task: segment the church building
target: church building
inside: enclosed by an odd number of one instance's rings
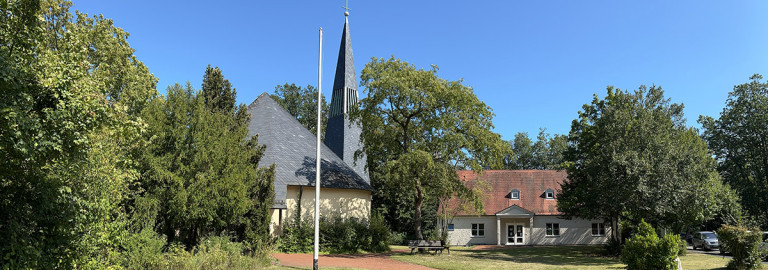
[[[350,121],[347,112],[354,106],[359,106],[358,101],[357,83],[348,24],[348,13],[345,11],[345,19],[339,52],[325,137],[325,143],[321,147],[321,177],[320,210],[321,217],[336,217],[368,220],[370,213],[372,189],[366,168],[366,159],[364,155],[355,161],[355,152],[363,149],[360,141],[361,127],[358,123]],[[271,210],[272,218],[269,231],[273,232],[287,222],[293,220],[295,214],[300,205],[302,218],[311,219],[314,215],[316,148],[316,136],[301,124],[265,92],[248,106],[251,119],[248,127],[250,136],[258,135],[258,142],[266,146],[264,154],[259,164],[264,168],[275,164],[275,202]]]

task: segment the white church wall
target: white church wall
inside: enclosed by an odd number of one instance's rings
[[[371,192],[364,190],[322,188],[320,194],[320,209],[321,217],[328,217],[355,218],[362,220],[368,220],[370,215],[371,201]],[[286,203],[287,209],[283,212],[284,222],[292,220],[295,214],[298,203],[299,186],[287,186]],[[301,201],[302,217],[310,219],[314,218],[314,205],[315,191],[314,187],[304,187]]]

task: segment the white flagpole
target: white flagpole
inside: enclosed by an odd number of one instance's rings
[[[313,269],[315,270],[319,269],[318,263],[319,245],[319,201],[320,197],[321,153],[321,133],[321,107],[322,97],[321,90],[322,86],[321,82],[322,70],[322,36],[323,32],[321,27],[319,33],[319,51],[318,74],[318,78],[317,121],[316,129],[317,147],[316,164],[315,199],[314,235]]]

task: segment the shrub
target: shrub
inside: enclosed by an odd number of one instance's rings
[[[369,231],[371,239],[369,247],[367,250],[373,252],[385,252],[390,251],[389,245],[390,239],[390,233],[388,228],[383,217],[380,213],[375,213],[371,215],[371,220],[369,226]]]
[[[391,232],[389,238],[389,244],[392,245],[406,245],[407,238],[405,233],[399,232]]]
[[[676,269],[677,265],[675,260],[678,254],[680,238],[678,236],[669,234],[660,239],[657,235],[655,231],[646,221],[641,221],[637,229],[637,233],[630,238],[625,244],[621,254],[621,261],[627,265],[627,269],[666,269],[671,270]]]
[[[332,253],[356,253],[362,250],[372,252],[383,252],[389,250],[388,242],[389,236],[389,231],[384,223],[383,219],[380,215],[374,214],[371,218],[371,222],[354,219],[343,219],[336,217],[329,219],[321,218],[320,223],[320,245],[321,251]],[[288,224],[284,227],[283,232],[278,238],[277,244],[279,252],[296,253],[308,253],[313,251],[314,243],[314,228],[309,220],[305,220],[298,223],[294,222]]]
[[[280,252],[291,253],[307,253],[313,251],[314,229],[312,222],[307,219],[298,219],[297,219],[284,225],[282,233],[277,241],[277,247]]]
[[[166,241],[164,237],[157,234],[152,230],[147,227],[138,233],[131,235],[124,245],[124,251],[122,255],[124,259],[122,265],[129,269],[150,269],[159,268],[162,261],[162,251]]]
[[[734,258],[728,264],[728,269],[737,269],[741,270],[752,269],[757,269],[761,267],[761,258],[765,256],[765,251],[760,249],[762,238],[762,233],[756,227],[750,230],[744,227],[724,225],[717,231],[719,241],[726,246]]]
[[[687,243],[681,236],[679,243],[679,247],[678,256],[686,256],[687,254]]]
[[[607,254],[611,256],[618,256],[621,254],[622,246],[621,242],[612,237],[611,236],[609,240],[605,245],[604,243],[604,248]]]

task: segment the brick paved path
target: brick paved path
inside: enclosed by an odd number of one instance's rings
[[[379,253],[375,254],[332,254],[319,256],[319,267],[343,267],[369,269],[399,269],[430,270],[432,268],[399,261],[390,258],[391,253]],[[272,255],[279,260],[280,265],[292,267],[312,267],[313,259],[313,254],[294,254],[276,253]]]

